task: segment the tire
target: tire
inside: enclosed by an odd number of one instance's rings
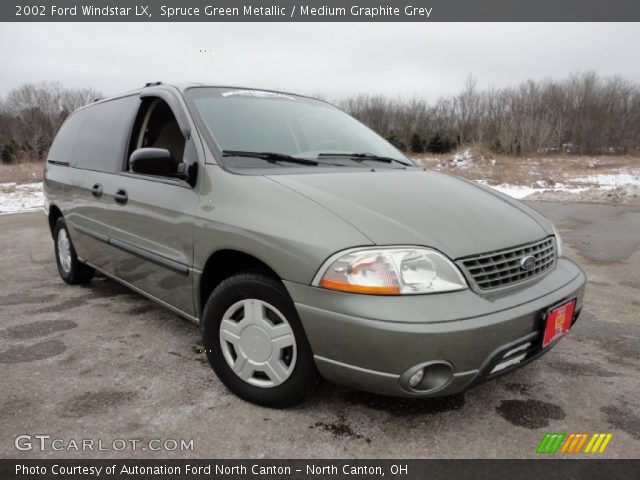
[[[282,283],[268,276],[258,273],[239,273],[225,280],[213,291],[206,304],[203,315],[203,345],[212,368],[225,386],[239,397],[249,402],[272,408],[285,408],[300,402],[313,391],[319,381],[319,375],[316,369],[312,352],[294,305]]]
[[[67,283],[73,285],[89,283],[95,274],[95,270],[79,261],[76,254],[67,226],[63,218],[59,218],[56,223],[54,230],[54,242],[56,261],[59,273],[62,279]]]

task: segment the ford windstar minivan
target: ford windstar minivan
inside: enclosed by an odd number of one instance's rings
[[[302,400],[323,378],[364,390],[397,396],[424,397],[454,394],[523,366],[548,351],[570,329],[580,313],[586,279],[581,269],[562,255],[561,239],[552,223],[536,211],[500,193],[455,177],[421,168],[370,129],[328,103],[288,93],[230,87],[151,85],[76,110],[63,124],[51,148],[45,170],[46,209],[60,275],[69,285],[89,282],[97,270],[201,326],[205,352],[220,381],[241,398],[265,406],[284,407]]]

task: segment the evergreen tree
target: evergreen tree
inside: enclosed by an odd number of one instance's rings
[[[387,136],[387,141],[393,145],[395,147],[401,151],[403,151],[406,149],[406,145],[402,141],[397,138],[394,132],[391,132],[390,136],[388,138]]]
[[[424,152],[424,145],[422,140],[420,136],[417,132],[414,132],[410,140],[410,146],[411,152],[416,153],[420,153]]]
[[[437,133],[431,137],[428,142],[427,147],[427,152],[434,153],[442,153],[441,136]]]
[[[456,148],[456,141],[451,139],[442,137],[437,133],[430,138],[426,148],[427,152],[434,153],[446,153]]]
[[[14,161],[15,154],[17,153],[18,147],[14,140],[10,140],[4,144],[0,150],[0,156],[3,163],[10,163]]]

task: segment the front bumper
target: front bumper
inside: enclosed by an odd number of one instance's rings
[[[528,285],[492,294],[480,295],[470,290],[442,294],[388,297],[342,293],[291,282],[285,284],[295,304],[314,354],[317,367],[326,379],[360,389],[395,396],[420,397],[450,395],[524,365],[550,349],[541,350],[541,338],[544,316],[550,306],[575,298],[577,302],[573,321],[581,311],[586,279],[581,269],[571,261],[561,257],[554,269],[542,278]],[[406,386],[407,372],[417,365],[434,362],[448,363],[453,373],[448,381],[437,388],[416,392]],[[520,361],[496,371],[496,365],[516,356],[523,357]],[[504,359],[505,353],[513,356]]]

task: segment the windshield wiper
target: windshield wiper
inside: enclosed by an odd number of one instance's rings
[[[294,157],[286,154],[270,152],[257,152],[247,151],[223,150],[222,153],[224,157],[242,157],[263,159],[271,163],[275,163],[282,161],[304,165],[318,166],[320,162],[313,160]]]
[[[389,163],[389,164],[395,162],[401,164],[405,166],[414,166],[409,163],[395,158],[375,155],[370,153],[320,153],[317,158],[332,158],[343,157],[353,159],[360,161],[365,161],[363,160],[371,161]]]

